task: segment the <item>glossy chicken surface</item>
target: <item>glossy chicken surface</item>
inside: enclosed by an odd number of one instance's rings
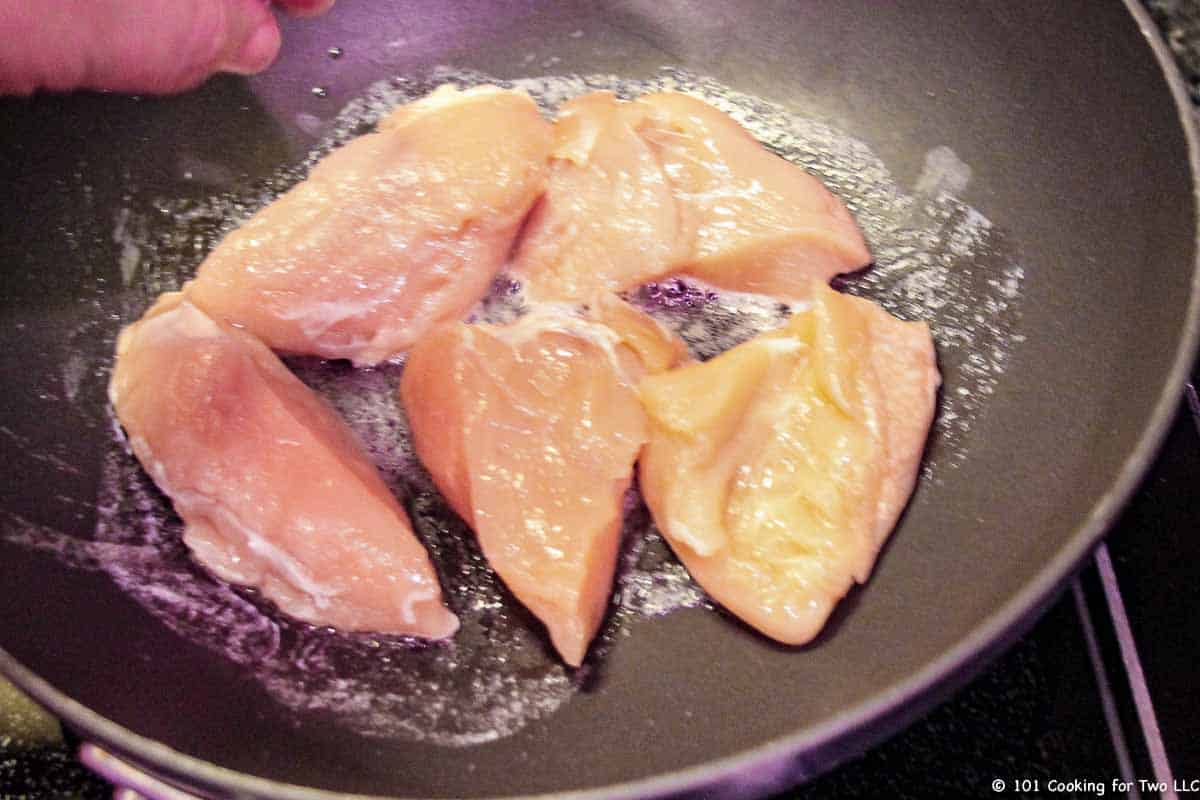
[[[136,456],[185,522],[184,539],[198,561],[224,580],[257,587],[288,614],[314,624],[433,638],[449,637],[458,628],[457,618],[443,606],[438,579],[401,506],[380,478],[355,436],[324,401],[296,378],[268,348],[249,334],[214,320],[175,292],[165,296],[138,322],[121,332],[109,396]]]
[[[657,156],[640,132],[650,121],[651,109],[639,103],[619,101],[610,92],[595,92],[570,100],[560,109],[555,125],[555,146],[551,156],[546,192],[531,216],[511,269],[524,279],[529,296],[538,300],[581,301],[600,290],[619,291],[658,278],[688,254],[688,242],[683,238],[676,200]]]
[[[845,205],[805,170],[769,152],[731,117],[703,101],[680,93],[651,94],[630,102],[619,101],[609,92],[595,92],[568,101],[558,114],[546,192],[532,214],[513,263],[513,272],[524,279],[529,296],[537,300],[580,301],[599,290],[622,291],[669,274],[686,274],[726,289],[765,294],[789,300],[804,300],[813,279],[820,281],[867,266],[872,259],[861,233]]]
[[[786,644],[804,644],[818,633],[836,603],[854,583],[866,581],[880,548],[912,492],[940,381],[927,325],[896,320],[868,301],[837,293],[819,283],[812,289],[814,303],[779,329],[761,335],[706,362],[644,378],[639,389],[650,420],[650,437],[640,463],[641,487],[656,522],[689,571],[714,599],[761,632]]]
[[[541,194],[552,140],[551,129],[527,94],[485,86],[463,91],[447,86],[418,101],[400,107],[380,123],[377,131],[357,138],[323,158],[303,181],[226,237],[208,257],[184,290],[189,300],[213,316],[245,328],[275,350],[351,360],[360,365],[373,364],[403,352],[436,323],[461,318],[485,294],[508,255],[526,213]]]
[[[769,151],[727,114],[696,98],[677,93],[661,93],[642,97],[637,102],[651,110],[655,124],[644,127],[644,136],[657,155],[679,205],[681,234],[690,244],[690,252],[674,265],[673,271],[694,276],[719,287],[795,300],[806,298],[813,280],[824,283],[837,274],[858,270],[872,262],[868,248],[850,212],[817,178]]]
[[[606,611],[618,552],[625,494],[631,483],[635,460],[647,436],[645,416],[626,368],[642,371],[640,352],[652,353],[655,364],[671,363],[679,351],[664,331],[618,322],[640,345],[640,351],[606,326],[552,309],[535,312],[508,326],[456,324],[442,327],[412,349],[401,383],[401,394],[418,454],[452,507],[475,531],[486,558],[516,597],[544,623],[555,646],[568,664],[580,665]]]

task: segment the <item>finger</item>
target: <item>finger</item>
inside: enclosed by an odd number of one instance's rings
[[[276,57],[280,43],[279,28],[265,0],[62,0],[48,4],[16,2],[17,31],[24,34],[7,40],[2,64],[6,87],[26,92],[41,88],[60,90],[85,88],[130,92],[167,93],[192,88],[217,70],[249,74],[266,68]]]
[[[321,15],[334,5],[335,0],[276,0],[276,4],[292,15],[307,17]]]

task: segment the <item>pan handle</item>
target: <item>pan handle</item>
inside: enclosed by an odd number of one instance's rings
[[[113,800],[201,800],[203,799],[178,789],[144,772],[91,743],[83,743],[79,750],[79,758],[82,763],[101,777],[114,785]]]

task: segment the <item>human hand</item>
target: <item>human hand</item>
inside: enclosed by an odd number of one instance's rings
[[[0,94],[29,94],[39,89],[63,91],[79,88],[157,94],[177,92],[192,88],[217,71],[253,75],[272,64],[280,48],[280,33],[269,0],[23,0],[0,0]],[[335,0],[274,0],[274,4],[293,14],[309,16],[325,12]]]

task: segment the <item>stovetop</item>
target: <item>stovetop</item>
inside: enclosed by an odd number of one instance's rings
[[[1087,568],[1069,586],[1032,631],[951,700],[874,750],[789,794],[804,799],[979,797],[1173,797],[1200,789],[1200,683],[1192,665],[1200,649],[1200,587],[1192,567],[1200,555],[1200,504],[1193,499],[1200,471],[1200,399],[1189,384],[1163,450],[1140,489]],[[75,761],[78,743],[68,731],[62,743],[28,750],[12,748],[0,729],[0,798],[7,800],[72,797],[87,800],[109,797],[113,789]],[[1172,49],[1195,100],[1200,105],[1200,3],[1195,0],[1145,0]],[[1192,383],[1200,385],[1200,370],[1195,370]]]

